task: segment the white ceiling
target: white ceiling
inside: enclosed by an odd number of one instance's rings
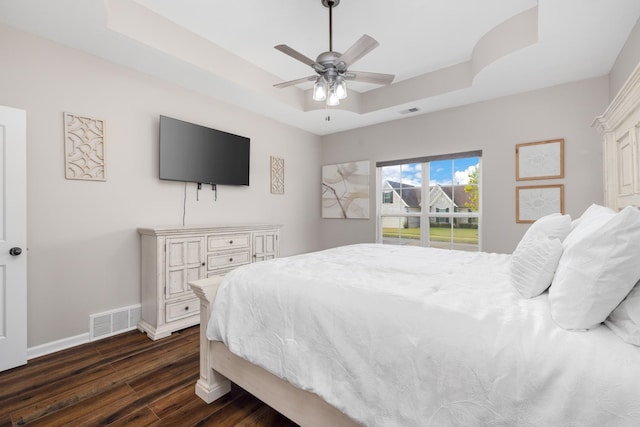
[[[502,96],[607,74],[640,15],[640,0],[411,0],[343,0],[333,11],[333,48],[342,53],[363,34],[371,35],[380,45],[350,68],[361,71],[396,74],[395,82],[386,88],[349,81],[350,97],[339,106],[328,109],[310,99],[310,83],[282,89],[272,88],[273,84],[314,74],[312,69],[273,48],[276,44],[286,44],[312,59],[329,47],[328,9],[318,0],[281,0],[277,2],[247,0],[0,0],[0,22],[159,77],[316,134],[322,135],[411,116],[399,113],[412,107],[420,110],[415,115]]]

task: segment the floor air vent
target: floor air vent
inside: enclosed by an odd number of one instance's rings
[[[106,312],[90,315],[90,340],[93,341],[135,329],[140,318],[141,312],[141,304],[126,307]]]

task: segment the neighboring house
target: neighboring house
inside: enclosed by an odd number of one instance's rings
[[[402,216],[411,212],[420,212],[422,205],[422,188],[407,184],[386,180],[383,185],[382,212],[383,216],[382,223],[383,228],[413,228],[419,226],[419,218]],[[470,193],[465,191],[465,185],[436,185],[430,186],[430,201],[429,212],[440,212],[444,213],[455,212],[472,212],[467,206],[470,200]],[[447,216],[432,218],[431,224],[448,224],[450,220]],[[454,218],[454,224],[469,223],[475,222],[475,218]]]
[[[392,217],[383,217],[382,222],[383,228],[414,228],[419,226],[419,218],[415,217],[403,217],[402,215],[408,212],[420,212],[421,208],[421,188],[407,184],[386,180],[383,185],[382,215],[399,215]]]
[[[455,212],[472,212],[472,209],[468,207],[470,200],[471,193],[465,191],[466,185],[435,185],[430,187],[430,212],[440,212],[444,213]],[[471,223],[476,222],[476,218],[454,218],[454,224]],[[441,217],[431,221],[433,223],[449,223],[449,217]]]

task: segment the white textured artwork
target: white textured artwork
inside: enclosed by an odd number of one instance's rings
[[[342,218],[369,219],[369,161],[358,161],[339,164],[322,166],[322,218]]]
[[[522,180],[560,178],[564,177],[564,139],[543,141],[516,145],[516,180]]]
[[[103,120],[67,113],[64,113],[65,163],[65,178],[70,179],[106,181],[105,149],[105,124]]]
[[[270,160],[271,162],[271,194],[284,194],[284,159],[271,156]]]
[[[522,223],[531,223],[540,218],[546,215],[554,213],[564,213],[564,185],[549,185],[544,186],[517,187],[516,202],[517,200],[516,211],[516,221]]]

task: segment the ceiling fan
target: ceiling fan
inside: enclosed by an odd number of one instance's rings
[[[321,0],[322,5],[329,9],[329,51],[321,53],[315,61],[290,47],[284,44],[275,46],[276,49],[313,68],[317,74],[276,84],[273,87],[282,88],[310,81],[315,81],[313,92],[313,99],[317,101],[326,101],[327,105],[332,106],[338,105],[340,99],[346,98],[347,94],[345,81],[349,80],[382,85],[390,84],[395,76],[391,74],[374,73],[349,70],[349,67],[379,45],[375,39],[365,34],[343,53],[333,51],[332,20],[332,9],[340,4],[340,0]]]

